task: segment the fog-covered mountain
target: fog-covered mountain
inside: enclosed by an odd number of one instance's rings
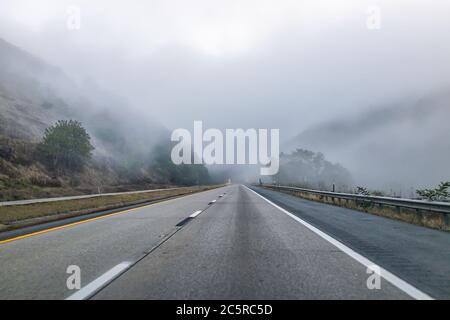
[[[374,106],[370,111],[357,115],[352,115],[329,122],[320,124],[307,129],[285,144],[285,150],[291,150],[300,147],[324,152],[332,161],[338,161],[350,169],[357,183],[364,184],[375,188],[396,189],[408,192],[415,187],[433,185],[450,178],[450,166],[447,160],[450,155],[450,128],[449,124],[450,114],[450,90],[441,90],[419,98],[410,98],[387,105],[381,106]]]
[[[0,38],[0,198],[8,199],[47,196],[78,193],[143,188],[147,188],[153,185],[171,185],[197,183],[205,183],[208,173],[205,168],[195,167],[187,167],[179,168],[170,166],[170,132],[151,117],[147,115],[143,116],[125,100],[109,92],[89,79],[79,83],[73,80],[60,69],[5,41]],[[89,134],[94,148],[92,159],[81,172],[66,172],[62,175],[45,166],[40,160],[36,152],[38,144],[42,139],[46,128],[61,120],[78,120]],[[183,172],[189,172],[188,178],[183,176]]]
[[[72,80],[61,70],[7,42],[0,39],[0,67],[2,71],[0,75],[0,116],[1,130],[8,136],[38,141],[47,127],[59,119],[75,119],[81,121],[90,132],[96,146],[96,154],[104,156],[110,154],[118,158],[125,153],[144,153],[160,139],[167,136],[167,130],[155,121],[147,117],[143,118],[133,113],[133,108],[122,99],[107,92],[91,81],[87,80],[79,84]]]

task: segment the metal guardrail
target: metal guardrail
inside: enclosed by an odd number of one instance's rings
[[[30,204],[43,203],[59,201],[74,200],[91,198],[107,196],[123,195],[130,194],[148,193],[153,192],[179,189],[181,188],[167,188],[163,189],[155,189],[135,191],[118,192],[112,193],[102,193],[85,195],[71,196],[48,198],[29,199],[25,200],[16,200],[0,202],[0,207],[3,206],[25,205]]]
[[[385,205],[400,208],[405,208],[417,210],[422,210],[447,214],[450,214],[450,203],[444,202],[439,202],[398,198],[374,196],[369,196],[354,194],[332,192],[294,187],[273,185],[262,185],[269,188],[294,192],[303,192],[321,195],[324,197],[329,197],[333,199],[340,199],[358,201],[373,205]]]

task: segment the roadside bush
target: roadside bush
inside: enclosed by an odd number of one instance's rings
[[[437,188],[433,189],[419,189],[416,191],[419,196],[426,199],[430,201],[438,201],[447,200],[450,198],[450,194],[448,190],[450,187],[450,181],[445,181],[447,182],[441,182]]]
[[[91,157],[91,153],[94,149],[90,141],[90,136],[82,126],[80,122],[72,120],[59,120],[56,124],[46,129],[43,140],[38,147],[38,152],[47,166],[51,169],[59,172],[69,170],[79,171],[83,167],[87,160]]]

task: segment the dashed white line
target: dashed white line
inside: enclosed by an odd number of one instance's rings
[[[303,225],[330,243],[363,265],[369,268],[377,267],[380,272],[380,276],[413,298],[419,300],[433,300],[433,298],[386,270],[380,267],[371,261],[325,233],[281,207],[256,192],[245,186],[249,190],[264,200],[290,217]]]
[[[131,262],[122,262],[111,269],[93,281],[70,296],[65,300],[82,300],[87,299],[93,296],[93,295],[112,281],[128,269],[132,264]],[[189,216],[189,218],[194,218],[198,216],[203,210],[198,210]],[[215,203],[218,200],[213,200],[208,203],[211,204]],[[222,197],[223,195],[219,196]]]
[[[90,297],[121,274],[131,265],[131,262],[122,262],[111,269],[99,277],[67,298],[65,300],[82,300],[86,299]]]
[[[198,216],[202,211],[203,210],[199,210],[195,212],[188,217],[193,218],[194,218]]]

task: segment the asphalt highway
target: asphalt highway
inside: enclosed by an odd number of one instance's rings
[[[0,243],[0,299],[414,299],[449,298],[450,235],[446,233],[419,227],[355,211],[309,201],[273,191],[239,185],[232,185],[118,213],[6,242]],[[68,266],[78,266],[81,272],[81,290],[69,289],[66,284]],[[373,278],[381,273],[379,286],[373,287]]]

